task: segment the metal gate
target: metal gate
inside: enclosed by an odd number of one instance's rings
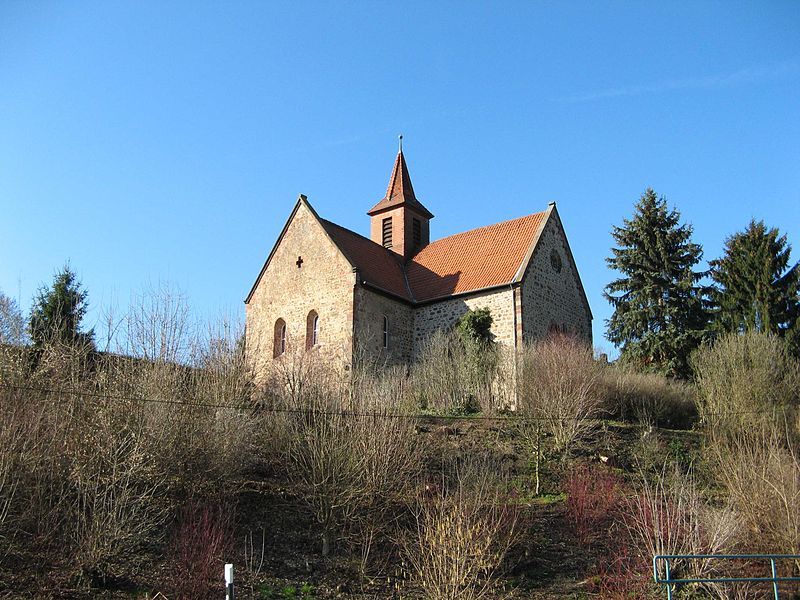
[[[773,555],[757,554],[755,555],[656,555],[653,559],[653,576],[656,583],[666,586],[668,600],[672,600],[673,587],[681,584],[704,583],[751,582],[766,582],[771,583],[775,600],[779,600],[779,582],[800,582],[800,577],[779,577],[776,562],[791,561],[800,561],[800,555]],[[757,561],[764,561],[769,566],[770,576],[758,577],[729,577],[685,579],[673,579],[671,575],[671,561],[677,560],[725,560],[736,561],[740,560]],[[663,578],[659,572],[664,572]]]

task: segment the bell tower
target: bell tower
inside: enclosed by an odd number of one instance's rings
[[[402,136],[400,136],[400,148],[391,175],[386,194],[367,214],[371,217],[371,239],[398,254],[405,261],[412,257],[430,242],[430,228],[429,223],[433,216],[416,198],[402,149]]]

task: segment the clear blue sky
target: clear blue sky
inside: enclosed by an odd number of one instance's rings
[[[35,290],[68,259],[90,293],[89,326],[110,303],[123,310],[131,295],[149,282],[170,281],[184,290],[200,317],[243,308],[242,302],[300,192],[306,194],[322,216],[367,235],[369,208],[383,196],[401,131],[416,194],[436,216],[431,226],[434,238],[544,209],[549,201],[557,201],[595,316],[595,342],[609,348],[603,334],[610,311],[601,291],[613,275],[606,268],[612,224],[620,224],[647,185],[666,196],[692,226],[709,259],[718,255],[725,237],[756,217],[786,232],[800,260],[800,2],[297,3],[257,2],[5,2],[0,3],[0,288],[28,309]]]

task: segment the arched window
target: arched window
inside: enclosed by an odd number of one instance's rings
[[[280,317],[275,323],[273,349],[273,356],[276,357],[280,356],[286,352],[286,322]]]
[[[309,350],[319,344],[319,318],[318,313],[314,310],[309,312],[307,318],[306,341],[306,349]]]
[[[384,315],[383,318],[383,348],[388,350],[389,344],[389,324],[388,317]]]

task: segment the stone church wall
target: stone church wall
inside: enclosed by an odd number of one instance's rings
[[[246,308],[247,346],[249,355],[255,357],[257,372],[261,374],[272,365],[275,325],[277,319],[284,319],[287,329],[287,355],[306,352],[307,317],[312,309],[319,314],[319,346],[312,351],[343,364],[349,364],[352,358],[353,304],[354,277],[351,266],[328,237],[310,210],[301,202]],[[302,257],[301,267],[297,266],[298,257]]]
[[[568,252],[566,237],[560,220],[554,210],[543,231],[522,283],[522,306],[523,340],[528,341],[546,338],[552,326],[577,334],[588,341],[592,341],[591,320],[589,308],[581,294],[577,269]],[[558,253],[558,259],[552,259],[554,251]],[[560,261],[560,271],[556,268]]]
[[[412,337],[414,318],[414,309],[409,305],[360,286],[355,291],[355,351],[357,357],[372,360],[385,360],[389,364],[408,364],[412,355]],[[389,342],[388,349],[383,348],[383,316],[388,317],[389,329]]]
[[[514,315],[513,292],[509,286],[476,294],[453,298],[424,305],[416,308],[414,322],[414,338],[412,358],[416,358],[419,354],[425,343],[435,331],[452,327],[463,314],[470,310],[481,308],[489,308],[493,320],[492,331],[497,342],[509,348],[514,348]]]

